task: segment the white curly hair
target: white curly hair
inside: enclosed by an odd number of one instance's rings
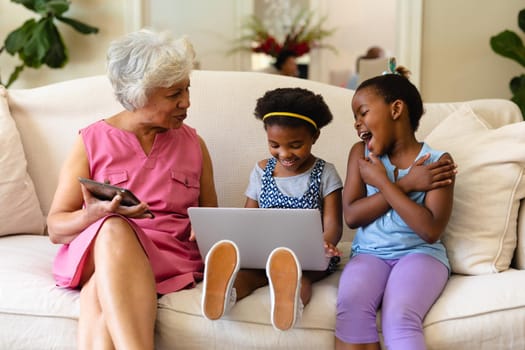
[[[156,32],[150,29],[143,29],[127,34],[122,38],[112,42],[107,52],[107,73],[117,99],[125,109],[132,111],[142,107],[146,104],[149,92],[154,88],[161,87],[169,87],[189,77],[194,65],[195,53],[192,45],[185,37],[175,38],[171,32]]]

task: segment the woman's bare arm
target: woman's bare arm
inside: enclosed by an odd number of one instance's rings
[[[98,205],[90,206],[91,209],[83,208],[84,196],[89,200],[93,200],[99,202],[91,196],[87,190],[83,189],[78,181],[78,177],[85,177],[89,178],[89,169],[87,157],[81,136],[79,135],[75,141],[72,150],[62,166],[59,177],[58,184],[50,209],[47,220],[49,235],[52,242],[57,243],[68,243],[74,239],[80,232],[92,223],[104,216],[107,211],[114,207],[118,203],[112,202],[101,203]]]
[[[200,182],[199,206],[206,207],[218,207],[218,201],[214,182],[212,161],[209,152],[203,139],[199,137],[203,158],[202,172]]]

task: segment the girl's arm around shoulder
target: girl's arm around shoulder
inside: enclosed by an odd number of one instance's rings
[[[203,157],[202,170],[200,183],[199,206],[208,207],[218,207],[218,201],[214,182],[212,161],[209,152],[205,143],[203,139],[199,136],[200,145]]]

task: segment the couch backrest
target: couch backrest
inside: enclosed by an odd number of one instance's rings
[[[323,95],[334,116],[333,122],[322,129],[320,139],[314,146],[314,154],[334,163],[343,181],[346,174],[346,162],[349,149],[357,140],[351,109],[352,90],[307,80],[254,72],[194,71],[191,83],[191,104],[187,123],[196,128],[207,144],[213,160],[220,206],[244,206],[244,193],[250,172],[255,162],[269,156],[265,134],[261,122],[255,119],[253,115],[256,99],[268,90],[278,87],[303,87]],[[105,76],[94,76],[31,89],[12,89],[8,91],[9,106],[19,129],[28,161],[28,170],[34,182],[44,214],[47,214],[57,183],[60,166],[71,148],[77,131],[93,121],[110,116],[122,108],[114,99],[109,82]],[[476,113],[484,118],[494,127],[519,120],[519,111],[515,105],[505,100],[480,100],[468,102]],[[426,111],[417,134],[421,140],[440,122],[459,107],[462,103],[432,103],[425,105]]]

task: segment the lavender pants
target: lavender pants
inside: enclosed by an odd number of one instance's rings
[[[345,267],[340,278],[337,302],[336,337],[345,343],[356,344],[377,343],[379,339],[376,323],[377,310],[381,307],[382,330],[385,346],[390,350],[419,350],[426,349],[422,327],[423,318],[442,291],[448,279],[448,270],[446,266],[436,259],[428,255],[419,253],[406,255],[400,259],[392,260],[383,260],[370,255],[362,254],[352,257]]]

